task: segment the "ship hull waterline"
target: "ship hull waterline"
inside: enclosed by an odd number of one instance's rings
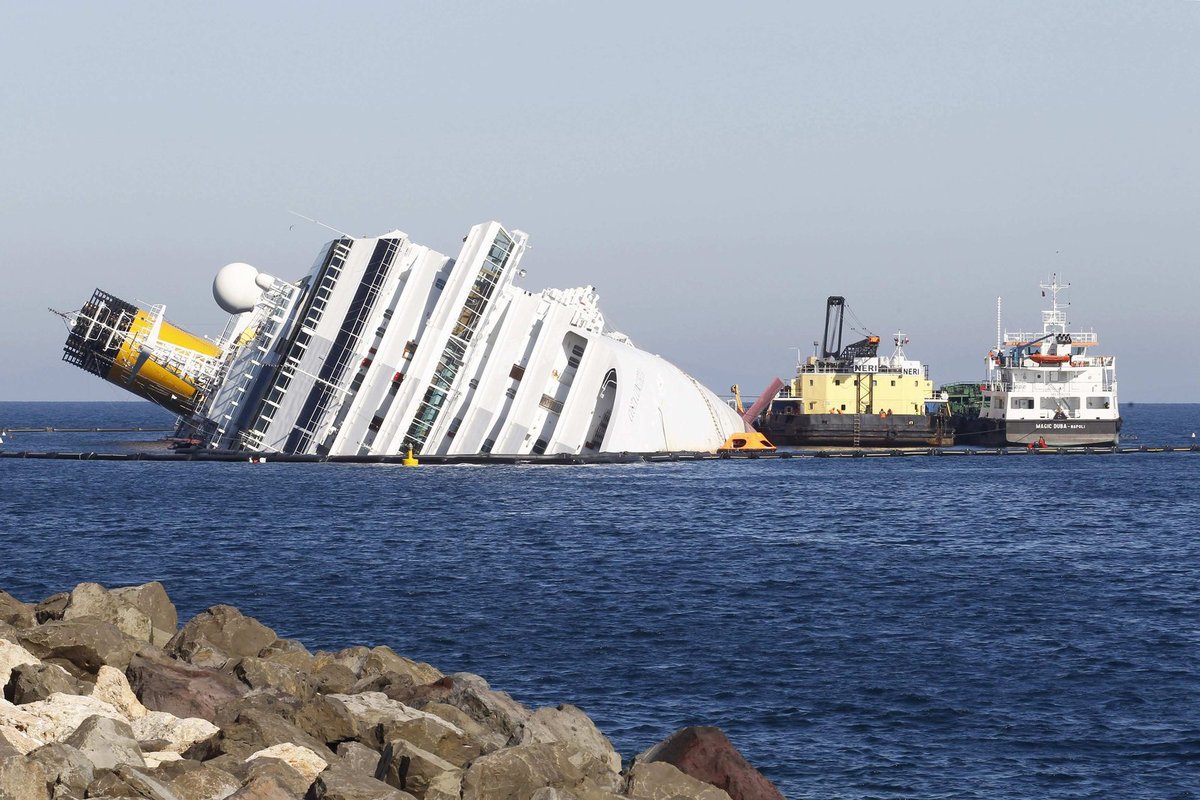
[[[964,444],[1005,447],[1024,447],[1044,442],[1045,446],[1057,448],[1067,447],[1110,446],[1119,444],[1120,437],[1121,419],[1098,420],[999,420],[978,418],[960,426],[957,432],[959,442]]]
[[[776,446],[831,446],[876,447],[921,446],[945,447],[954,445],[955,437],[948,423],[930,415],[893,415],[882,418],[876,415],[859,415],[858,432],[855,431],[855,414],[770,414],[763,421],[760,430]]]

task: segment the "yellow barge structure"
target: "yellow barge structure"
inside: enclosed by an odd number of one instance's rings
[[[945,396],[935,395],[926,364],[907,357],[903,349],[910,341],[902,332],[894,335],[895,350],[891,356],[879,356],[880,337],[871,334],[842,348],[843,317],[846,306],[844,297],[834,295],[827,300],[825,337],[821,351],[798,365],[795,376],[773,400],[755,426],[778,446],[846,446],[850,447],[949,446],[955,441]]]

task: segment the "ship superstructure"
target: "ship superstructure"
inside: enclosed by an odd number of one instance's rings
[[[418,244],[399,230],[379,237],[342,236],[326,244],[305,278],[287,283],[239,262],[224,267],[214,283],[214,297],[233,316],[216,342],[191,337],[205,369],[171,370],[162,332],[148,349],[110,324],[100,338],[95,302],[72,315],[67,360],[85,367],[105,356],[94,372],[182,414],[180,433],[205,448],[322,455],[439,454],[533,454],[715,450],[729,435],[746,429],[739,416],[699,382],[663,359],[635,347],[626,336],[607,327],[593,287],[530,293],[513,284],[528,243],[526,234],[490,222],[472,227],[455,259]],[[125,302],[119,308],[136,318],[147,313]],[[105,294],[106,309],[123,303]]]
[[[1115,356],[1093,354],[1092,349],[1100,343],[1094,331],[1069,331],[1065,305],[1059,303],[1059,293],[1068,287],[1054,275],[1039,286],[1051,305],[1042,311],[1041,332],[1005,331],[986,359],[987,378],[982,386],[981,409],[969,441],[1004,446],[1014,445],[1075,446],[1118,444],[1121,421],[1118,404]]]
[[[902,332],[893,336],[894,350],[890,356],[879,355],[880,337],[868,333],[863,339],[842,347],[842,327],[846,306],[844,297],[832,296],[827,301],[825,338],[820,351],[799,364],[793,379],[771,404],[758,427],[775,445],[897,446],[902,444],[949,445],[955,441],[943,398],[934,395],[927,366],[907,356],[904,350],[910,339]]]

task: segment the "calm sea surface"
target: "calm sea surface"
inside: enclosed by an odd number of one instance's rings
[[[589,712],[626,759],[686,724],[716,724],[790,798],[1192,798],[1200,795],[1200,453],[1158,455],[788,460],[573,467],[425,467],[0,460],[0,588],[31,601],[91,579],[111,586],[162,579],[184,619],[217,602],[229,603],[313,648],[380,643],[449,671],[474,671],[531,706],[573,701]],[[0,403],[0,427],[170,425],[170,418],[144,404]],[[1200,405],[1123,406],[1127,433],[1139,444],[1187,445],[1200,424]],[[159,434],[36,434],[6,436],[5,450],[107,450],[152,447]]]

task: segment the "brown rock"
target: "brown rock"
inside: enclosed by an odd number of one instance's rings
[[[299,796],[280,783],[275,777],[254,777],[235,793],[229,796],[228,800],[295,800]]]
[[[314,657],[301,642],[291,639],[278,639],[259,653],[259,657],[272,662],[286,665],[298,670],[306,672],[313,672]]]
[[[525,722],[532,716],[532,711],[505,693],[492,690],[483,678],[469,673],[458,673],[453,676],[452,688],[441,702],[457,707],[487,729],[505,738],[507,744],[511,746],[523,742]]]
[[[355,739],[358,733],[354,718],[343,703],[324,695],[318,695],[308,700],[302,702],[297,710],[289,718],[292,722],[309,734],[333,747],[339,743]],[[374,752],[377,760],[379,747],[375,747]],[[371,735],[371,741],[375,741],[379,738]]]
[[[45,599],[35,606],[35,618],[37,623],[42,624],[54,620],[61,620],[65,609],[70,599],[70,594],[66,592],[60,592]]]
[[[0,590],[0,621],[18,628],[28,628],[33,626],[36,621],[34,606],[20,601],[6,592]]]
[[[160,582],[154,581],[143,585],[115,588],[111,590],[111,594],[123,602],[143,612],[151,621],[151,643],[160,647],[164,646],[176,632],[178,627],[177,610],[167,594],[165,588]]]
[[[507,745],[506,738],[486,728],[461,709],[444,703],[436,702],[429,702],[417,707],[429,714],[433,714],[449,722],[464,732],[469,739],[479,745],[482,753],[488,753]]]
[[[65,669],[55,664],[40,663],[19,665],[13,668],[8,684],[4,689],[4,696],[11,702],[18,705],[47,699],[52,694],[56,692],[80,695],[86,693],[83,682],[67,673]]]
[[[68,602],[62,613],[62,619],[66,620],[93,617],[111,623],[127,635],[144,642],[151,642],[151,619],[139,609],[124,602],[100,585],[88,582],[77,585],[70,594]]]
[[[358,677],[345,664],[329,663],[315,670],[312,674],[317,682],[318,690],[325,694],[336,694],[349,693],[358,681]]]
[[[432,779],[426,789],[423,800],[459,800],[462,796],[462,781],[463,773],[460,769],[453,772],[443,772]]]
[[[270,779],[288,791],[292,797],[298,798],[303,796],[313,783],[313,778],[307,777],[295,766],[281,759],[271,758],[255,758],[245,762],[247,770],[246,784],[257,780]]]
[[[565,704],[557,706],[538,709],[526,723],[524,735],[526,742],[563,742],[595,756],[606,763],[615,773],[621,770],[621,757],[614,749],[609,739],[603,735],[588,716],[574,705]]]
[[[88,797],[99,797],[106,796],[143,798],[147,800],[181,800],[178,796],[149,769],[126,764],[122,764],[104,772],[86,789]]]
[[[619,783],[619,776],[598,759],[562,743],[519,745],[494,752],[479,758],[468,767],[464,776],[462,800],[527,800],[536,790],[545,787],[575,791],[587,788],[615,791]]]
[[[208,739],[197,743],[183,753],[185,757],[205,761],[221,755],[231,755],[243,760],[254,753],[277,744],[289,743],[302,746],[322,755],[330,752],[324,741],[316,739],[281,716],[259,708],[250,708],[240,712],[232,722],[222,726],[220,731]]]
[[[41,763],[17,756],[0,759],[0,798],[7,800],[50,800],[50,792],[46,773]]]
[[[216,605],[199,614],[183,626],[164,647],[167,652],[196,666],[218,668],[231,658],[246,657],[256,657],[265,649],[271,646],[278,638],[271,629],[254,619],[244,615],[236,608],[226,605]]]
[[[393,685],[383,691],[391,698],[415,707],[422,707],[425,703],[436,702],[442,702],[453,693],[455,686],[454,679],[448,675],[431,683],[417,686],[409,686]]]
[[[380,753],[359,742],[353,741],[347,741],[339,743],[336,750],[337,755],[341,760],[341,764],[345,769],[365,775],[374,777],[381,759]]]
[[[460,771],[455,765],[404,740],[398,739],[389,743],[384,749],[374,777],[420,798],[424,798],[427,789],[432,781],[441,774],[449,772],[456,773]]]
[[[77,677],[93,678],[102,664],[125,670],[134,654],[145,644],[125,634],[112,624],[92,617],[68,620],[53,620],[22,632],[20,643],[33,654],[44,661],[58,664]]]
[[[95,768],[91,761],[78,749],[62,742],[54,742],[42,746],[28,754],[28,759],[41,765],[47,775],[47,783],[53,795],[74,794],[81,797],[94,778]]]
[[[226,797],[238,790],[242,782],[230,773],[211,764],[187,760],[164,762],[154,770],[154,775],[163,782],[182,800],[215,800]]]
[[[126,673],[134,692],[142,703],[151,710],[167,712],[179,717],[196,717],[214,721],[221,706],[244,696],[248,690],[232,677],[213,670],[197,667],[165,657],[142,652],[131,660]]]
[[[252,657],[241,658],[232,671],[234,676],[252,690],[272,689],[303,700],[312,698],[316,693],[316,683],[310,674],[296,669],[285,664]]]
[[[369,650],[363,661],[360,676],[394,673],[405,676],[411,685],[422,685],[432,683],[444,677],[443,673],[426,663],[417,662],[397,654],[388,646],[377,646]]]
[[[625,795],[632,800],[730,800],[729,795],[720,789],[683,773],[677,768],[665,762],[636,762],[626,776]]]
[[[638,762],[664,762],[672,764],[688,775],[722,789],[734,800],[783,800],[783,796],[771,782],[749,764],[718,727],[707,726],[694,726],[679,730],[638,757]]]
[[[441,718],[430,715],[402,721],[386,723],[381,726],[380,735],[384,741],[403,740],[423,750],[433,754],[457,767],[461,767],[481,755],[483,751],[480,744],[470,739],[466,733]],[[413,791],[403,786],[398,786],[407,791]]]
[[[306,800],[416,800],[412,795],[395,788],[382,781],[347,770],[339,766],[325,771],[317,778],[306,796]]]

